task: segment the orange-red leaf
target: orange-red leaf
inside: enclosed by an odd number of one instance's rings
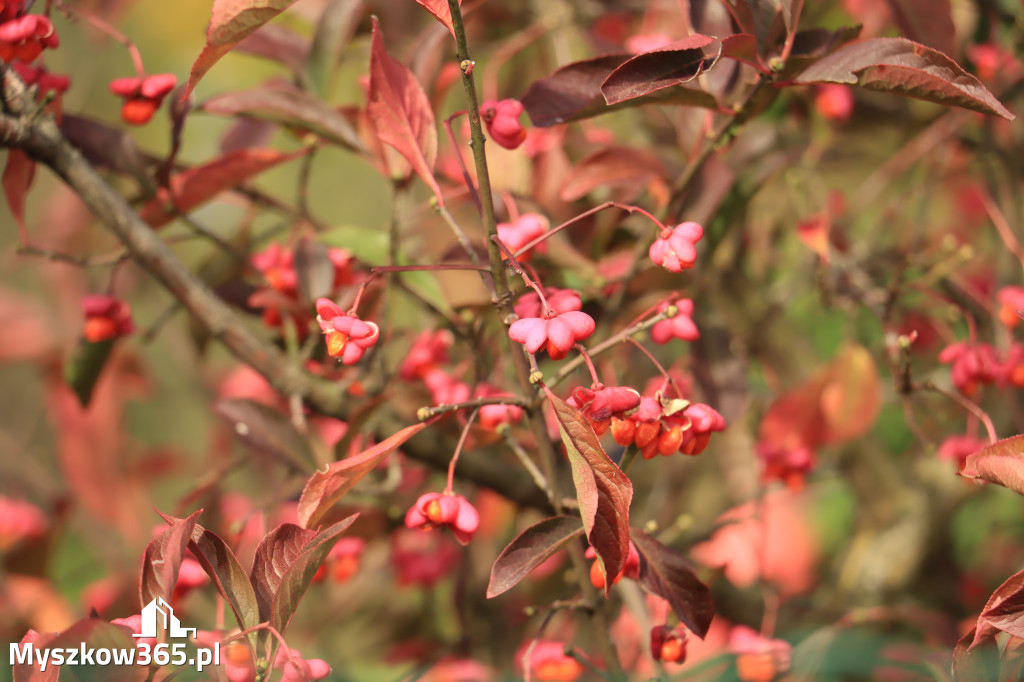
[[[432,422],[422,422],[405,428],[374,446],[362,452],[331,464],[326,471],[317,471],[308,480],[300,498],[297,512],[298,518],[303,527],[309,528],[317,523],[333,505],[386,457],[405,442]]]
[[[443,205],[443,196],[433,174],[433,168],[437,157],[438,143],[435,121],[429,100],[413,73],[401,63],[388,55],[376,18],[373,19],[370,67],[370,87],[368,113],[380,140],[398,151],[409,163],[420,177],[433,191],[439,204]]]
[[[445,26],[454,38],[454,32],[449,4],[446,0],[416,0],[417,3],[423,7],[441,23]],[[463,0],[459,0],[460,8]]]
[[[170,223],[179,213],[187,213],[217,196],[222,192],[238,186],[247,180],[279,164],[308,154],[309,148],[290,153],[283,153],[270,149],[253,149],[236,151],[202,165],[181,171],[170,179],[170,196],[164,191],[155,199],[146,204],[138,214],[154,229]]]
[[[213,0],[211,21],[207,33],[206,45],[192,66],[190,77],[183,97],[187,98],[197,83],[209,69],[244,38],[275,17],[292,4],[296,0]]]

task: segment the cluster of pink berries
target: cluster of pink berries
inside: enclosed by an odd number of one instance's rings
[[[1002,360],[997,350],[991,344],[981,343],[957,342],[943,349],[939,354],[938,359],[942,363],[951,365],[951,376],[953,383],[962,394],[969,397],[975,397],[981,385],[991,385],[1024,387],[1024,345],[1013,343]]]
[[[0,0],[0,61],[7,63],[18,61],[28,64],[36,60],[45,49],[56,49],[59,45],[59,39],[52,22],[46,15],[25,14],[25,3],[20,0]]]
[[[129,304],[110,295],[87,295],[82,300],[82,309],[86,319],[83,334],[86,340],[93,343],[97,343],[131,334],[134,328]]]
[[[121,118],[127,123],[133,125],[142,125],[148,122],[159,108],[167,95],[173,90],[177,83],[177,77],[172,74],[156,74],[158,75],[126,77],[116,79],[111,82],[109,87],[112,93],[124,99],[121,112]]]

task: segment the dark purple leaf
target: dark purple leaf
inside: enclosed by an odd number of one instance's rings
[[[712,36],[692,35],[684,39],[671,43],[655,50],[640,54],[628,60],[615,69],[600,86],[606,102],[610,105],[641,97],[655,91],[686,83],[714,65],[720,53],[721,46]],[[714,43],[715,49],[708,49]]]
[[[859,86],[867,89],[894,93],[952,106],[957,106],[1011,120],[1015,118],[975,77],[967,73],[948,57],[930,48],[902,38],[873,38],[844,46],[814,63],[796,78],[797,83],[805,84],[831,82]]]
[[[850,27],[846,27],[834,30],[820,29],[811,29],[798,32],[795,36],[790,56],[782,70],[778,72],[776,77],[781,80],[792,78],[806,69],[821,58],[830,53],[859,36],[862,27],[858,24]]]
[[[198,510],[183,520],[175,520],[170,527],[162,532],[148,544],[144,553],[139,586],[140,604],[146,605],[156,598],[161,598],[169,604],[177,581],[179,570],[196,525],[196,521],[203,510]]]
[[[300,472],[308,473],[316,469],[317,465],[307,438],[300,434],[290,420],[280,412],[266,405],[247,399],[229,399],[220,401],[214,405],[214,412],[227,421],[239,438],[253,448],[276,457],[288,466]]]
[[[247,574],[226,542],[216,534],[196,524],[193,531],[189,548],[231,609],[240,628],[248,629],[260,623],[259,609],[256,596]],[[161,513],[165,521],[172,523],[178,521],[173,517]]]
[[[688,561],[679,553],[667,547],[643,531],[632,529],[632,539],[640,557],[639,583],[646,591],[666,599],[681,622],[701,638],[706,635],[714,615],[714,607],[709,588],[699,580]]]
[[[607,595],[614,578],[624,569],[629,549],[629,535],[628,514],[633,492],[631,481],[605,453],[598,438],[586,417],[545,388],[545,392],[555,412],[571,467],[582,519],[589,543],[594,547],[606,577],[605,588]]]
[[[780,0],[724,0],[726,7],[742,31],[754,35],[756,39],[759,54],[764,58],[771,48],[783,41],[786,31],[786,25],[780,5]],[[790,4],[791,0],[782,0]]]
[[[386,457],[414,435],[433,422],[422,422],[404,428],[383,441],[364,451],[331,464],[326,471],[317,470],[308,480],[300,498],[297,512],[300,522],[307,528],[319,522],[333,505]]]
[[[487,598],[493,598],[507,591],[520,582],[523,578],[557,551],[568,541],[584,532],[579,518],[572,516],[555,516],[543,520],[523,531],[503,550],[493,564],[486,594]]]
[[[320,531],[308,530],[294,524],[283,524],[268,534],[257,547],[251,573],[251,582],[255,590],[261,621],[267,621],[280,633],[284,634],[302,596],[311,582],[314,575],[343,532],[354,522],[359,514],[355,514]]]
[[[933,48],[949,56],[954,56],[956,31],[953,19],[951,0],[887,0],[897,26],[905,37]]]
[[[965,478],[978,479],[1006,487],[1024,496],[1024,435],[1017,435],[996,442],[968,456],[962,469],[959,474]]]
[[[534,126],[543,127],[584,119],[624,108],[648,104],[674,104],[715,109],[718,105],[713,96],[701,90],[683,86],[661,90],[643,97],[638,97],[613,106],[607,103],[601,88],[606,79],[621,65],[635,57],[631,54],[617,54],[574,62],[558,69],[551,74],[533,83],[520,99]]]
[[[341,113],[310,94],[289,86],[281,85],[259,87],[254,89],[229,93],[212,98],[202,105],[202,110],[209,113],[227,116],[239,116],[270,122],[296,130],[315,134],[327,141],[345,148],[361,152],[365,150],[358,133]]]

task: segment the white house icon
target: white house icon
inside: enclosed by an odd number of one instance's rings
[[[197,628],[183,628],[178,618],[174,616],[173,609],[162,597],[155,598],[142,609],[141,616],[141,632],[132,637],[149,637],[156,638],[158,630],[158,617],[162,616],[163,623],[162,629],[168,632],[169,638],[190,637],[196,637]]]

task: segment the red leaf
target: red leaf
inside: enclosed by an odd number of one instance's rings
[[[320,99],[288,85],[258,87],[254,89],[229,93],[212,98],[203,104],[202,111],[232,117],[237,116],[270,122],[300,131],[313,133],[327,141],[345,148],[361,152],[366,151],[358,133],[338,110],[325,104]]]
[[[624,569],[629,549],[629,535],[628,514],[633,492],[631,481],[605,453],[590,423],[581,413],[544,388],[554,410],[571,467],[582,519],[589,543],[594,547],[606,576],[616,576]],[[613,581],[606,578],[606,595]]]
[[[681,622],[701,638],[706,635],[714,615],[714,606],[710,591],[698,578],[689,563],[681,554],[667,547],[643,531],[632,529],[632,539],[640,557],[640,571],[638,581],[645,590],[667,600]]]
[[[974,76],[967,73],[953,61],[938,51],[903,38],[873,38],[844,46],[814,63],[796,78],[796,82],[803,84],[830,82],[854,85],[871,90],[888,92],[999,116],[1012,121],[1015,117]]]
[[[545,127],[583,119],[624,108],[650,103],[675,104],[715,109],[719,106],[713,96],[701,90],[684,87],[665,89],[640,97],[636,97],[615,105],[609,105],[602,91],[602,84],[616,69],[636,56],[629,54],[615,54],[571,63],[558,69],[546,77],[535,81],[521,98],[523,104],[534,126]]]
[[[35,663],[34,655],[32,661],[27,663],[16,663],[12,658],[13,671],[13,682],[57,682],[59,677],[60,669],[59,665],[48,664],[45,671],[41,671],[39,664]],[[36,651],[46,649],[49,643],[58,636],[58,633],[40,633],[30,629],[20,641],[20,645],[31,644]]]
[[[420,177],[433,191],[439,204],[443,206],[443,196],[432,172],[437,154],[438,142],[435,121],[429,100],[413,73],[402,64],[388,55],[383,40],[376,17],[372,21],[372,35],[370,69],[370,88],[368,112],[380,140],[398,151],[410,164]]]
[[[999,652],[996,643],[995,636],[1000,630],[1017,637],[1024,633],[1024,625],[1021,621],[1024,614],[1024,571],[1020,571],[1009,578],[994,591],[987,601],[973,629],[958,641],[953,656],[953,670],[955,678],[961,682],[979,682],[997,679],[997,660]]]
[[[900,30],[906,37],[929,46],[949,56],[955,55],[955,28],[950,0],[887,0],[895,21]]]
[[[487,598],[493,598],[507,591],[520,582],[523,578],[557,551],[567,542],[578,535],[582,535],[584,531],[578,518],[571,516],[555,516],[543,520],[525,530],[509,543],[494,562],[486,594]]]
[[[417,3],[423,7],[441,23],[445,26],[454,38],[454,32],[450,10],[447,0],[416,0]],[[463,0],[459,0],[460,8]]]
[[[359,514],[355,514],[320,531],[308,530],[294,524],[283,524],[268,534],[260,543],[256,551],[250,578],[255,591],[261,621],[267,621],[280,633],[284,633],[301,598],[311,582],[314,575],[340,536],[357,518]]]
[[[140,603],[145,606],[158,597],[169,603],[177,581],[180,567],[196,525],[196,520],[203,510],[198,510],[185,519],[173,521],[171,526],[148,544],[143,556],[139,587]]]
[[[187,213],[217,196],[222,192],[238,186],[250,178],[279,164],[302,156],[310,152],[307,148],[286,154],[270,149],[258,149],[237,151],[202,165],[179,172],[170,179],[170,197],[160,196],[143,206],[139,213],[143,220],[156,229],[174,220],[178,213],[165,207],[170,202],[181,213]]]
[[[7,161],[2,176],[3,190],[12,216],[19,229],[22,244],[27,243],[27,231],[25,219],[25,199],[34,179],[36,163],[19,149],[10,148],[8,152]]]
[[[769,407],[762,420],[759,429],[759,441],[780,448],[815,447],[849,440],[865,433],[874,424],[880,405],[880,389],[877,371],[873,360],[867,350],[857,344],[849,344],[841,349],[833,361],[816,372],[814,377],[782,396]]]
[[[193,530],[189,548],[231,609],[241,630],[248,629],[260,623],[259,609],[256,596],[247,574],[226,542],[216,534],[195,523]],[[177,519],[161,513],[162,518],[169,523],[176,523]]]
[[[979,479],[1011,489],[1019,494],[1024,495],[1024,435],[1017,435],[999,441],[975,453],[968,456],[960,475],[972,479]]]
[[[766,68],[761,64],[757,49],[757,42],[756,37],[748,33],[729,35],[721,40],[721,57],[728,58],[743,62],[762,72],[767,72]]]
[[[601,187],[614,187],[618,186],[641,187],[664,174],[664,168],[658,159],[649,153],[629,147],[609,147],[591,154],[579,162],[567,175],[559,195],[563,201],[574,201]]]
[[[721,51],[721,46],[714,38],[697,34],[631,58],[616,68],[601,84],[601,91],[606,101],[610,105],[641,97],[662,89],[682,84],[692,80],[715,64]],[[703,49],[716,42],[715,48],[708,51]]]
[[[387,456],[417,433],[429,425],[432,421],[408,426],[376,445],[362,452],[331,464],[326,471],[317,471],[310,477],[300,497],[297,513],[300,523],[307,528],[317,523],[334,504]]]
[[[211,21],[207,33],[206,44],[199,56],[193,64],[184,97],[188,97],[197,83],[214,64],[247,36],[272,19],[296,0],[213,0]]]
[[[823,443],[827,444],[847,441],[866,433],[874,423],[879,411],[881,401],[878,371],[871,355],[864,347],[856,344],[846,344],[829,366],[827,378],[820,397],[820,409],[823,420]]]

